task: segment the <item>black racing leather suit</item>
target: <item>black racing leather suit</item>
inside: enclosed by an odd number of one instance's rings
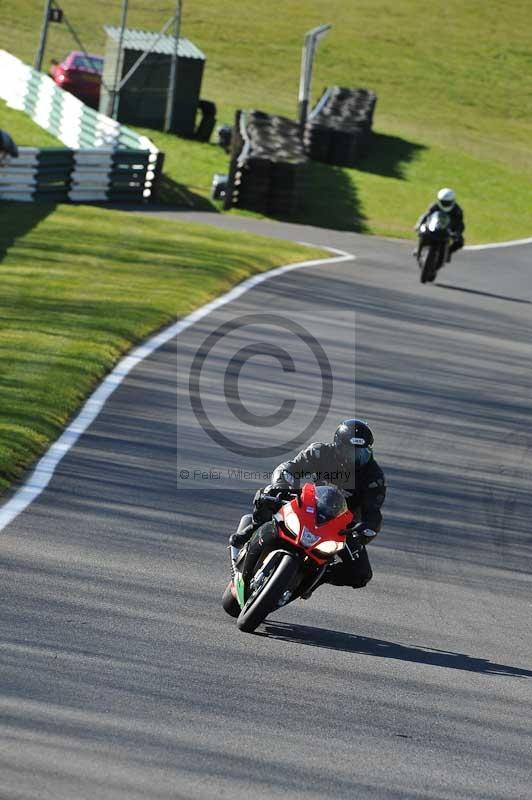
[[[331,483],[345,492],[348,509],[356,515],[356,521],[363,522],[366,527],[378,532],[382,525],[382,517],[381,508],[385,500],[386,488],[384,473],[375,460],[360,468],[344,467],[339,464],[335,445],[316,442],[311,444],[292,459],[281,463],[272,473],[272,486],[296,490],[307,481]],[[329,569],[326,578],[327,582],[337,585],[349,585],[355,588],[363,587],[371,580],[372,572],[366,548],[362,547],[353,559],[349,551],[342,553],[342,562]]]
[[[464,246],[464,235],[465,227],[462,207],[455,203],[453,207],[449,212],[445,212],[450,216],[450,230],[453,240],[449,249],[450,255]],[[430,215],[436,211],[442,211],[438,203],[433,203],[428,209],[419,219],[415,226],[417,231]]]

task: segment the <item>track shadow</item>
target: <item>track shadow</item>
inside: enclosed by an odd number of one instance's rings
[[[207,198],[197,194],[184,185],[173,180],[163,173],[160,180],[158,196],[158,203],[171,206],[174,208],[184,208],[189,210],[208,211],[218,212],[218,208]],[[155,211],[157,208],[157,204],[150,207]]]
[[[450,285],[438,283],[434,285],[439,288],[483,296],[491,298],[503,300],[509,302],[532,305],[532,301],[525,299],[506,296],[483,291]]]
[[[404,169],[405,165],[413,161],[427,146],[417,143],[408,141],[399,137],[372,132],[366,153],[357,165],[357,169],[361,171],[399,179],[405,179]]]
[[[402,645],[394,642],[308,626],[277,622],[265,622],[266,632],[257,634],[274,639],[333,650],[367,655],[440,667],[479,673],[519,677],[532,677],[532,671],[520,668],[494,663],[486,659],[476,658],[460,653],[415,646]]]
[[[300,207],[289,215],[281,215],[271,214],[272,218],[297,223],[332,229],[361,233],[368,233],[367,219],[363,211],[356,187],[347,171],[342,168],[311,161],[308,165],[308,170],[306,178],[306,187]]]
[[[16,240],[24,236],[55,210],[57,204],[46,202],[33,202],[29,203],[10,201],[0,201],[0,263],[4,258],[7,252]]]

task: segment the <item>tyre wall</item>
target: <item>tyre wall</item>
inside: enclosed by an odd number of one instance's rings
[[[225,198],[225,208],[238,207],[259,211],[266,214],[285,216],[294,212],[300,204],[306,185],[306,169],[309,159],[302,144],[300,126],[290,119],[257,111],[244,111],[238,110],[232,136],[228,183]]]
[[[304,142],[305,150],[312,160],[339,166],[354,167],[367,150],[370,138],[374,111],[377,98],[373,91],[366,89],[352,89],[340,87],[329,87],[323,93],[320,99],[309,115],[304,132]]]

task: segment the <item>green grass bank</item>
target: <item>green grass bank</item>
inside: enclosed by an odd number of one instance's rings
[[[152,217],[79,206],[0,203],[0,423],[0,492],[4,491],[60,433],[93,388],[125,352],[155,330],[198,307],[254,273],[274,266],[324,256],[323,251],[255,236],[223,232],[210,227],[157,220]]]
[[[273,0],[269,3],[205,0],[200,4],[184,4],[182,31],[206,53],[207,61],[202,95],[218,103],[219,121],[231,121],[238,106],[295,116],[302,39],[305,30],[327,21],[334,27],[319,46],[314,71],[314,99],[325,85],[369,86],[378,93],[373,149],[357,170],[339,170],[312,165],[312,187],[298,218],[323,225],[403,237],[411,236],[414,221],[442,184],[454,186],[466,210],[467,238],[470,243],[530,235],[530,196],[532,192],[532,83],[529,79],[532,62],[532,6],[528,0],[466,0],[451,0],[429,11],[423,0],[330,0],[325,9],[322,0]],[[227,157],[212,145],[200,145],[155,133],[151,135],[167,151],[167,200],[199,208],[207,204],[212,173],[227,170]],[[0,25],[0,44],[31,63],[36,51],[42,8],[29,0],[22,1],[4,9]],[[89,50],[104,52],[103,24],[118,24],[121,6],[70,1],[65,11]],[[153,10],[143,4],[131,1],[128,25],[157,31],[172,13],[172,4],[162,4]],[[75,46],[64,25],[51,25],[46,58],[59,57]]]

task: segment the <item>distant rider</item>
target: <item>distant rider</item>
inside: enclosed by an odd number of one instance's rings
[[[444,212],[450,216],[450,224],[449,229],[452,240],[449,250],[447,261],[450,261],[452,254],[464,246],[464,239],[463,235],[465,227],[462,209],[456,201],[455,194],[453,190],[449,188],[442,188],[437,195],[437,199],[418,220],[415,226],[415,230],[419,233],[419,228],[428,218],[433,213],[439,210]],[[421,238],[420,236],[418,247],[414,252],[415,256],[419,255],[419,247],[421,243]]]
[[[5,131],[0,129],[0,165],[10,156],[14,158],[18,157],[19,153],[17,146],[9,134]]]
[[[255,493],[253,514],[248,525],[230,536],[230,544],[240,548],[250,539],[255,530],[270,520],[281,504],[281,500],[297,490],[307,481],[334,484],[345,494],[348,507],[355,515],[355,523],[348,537],[346,549],[342,553],[342,562],[329,567],[324,582],[361,588],[371,580],[372,572],[365,546],[373,540],[381,528],[382,522],[381,508],[385,499],[386,489],[384,473],[374,458],[372,450],[374,436],[368,425],[360,419],[347,419],[335,431],[333,443],[313,443],[299,453],[291,460],[281,463],[273,472],[271,485]],[[264,495],[269,496],[276,495],[280,501],[272,507],[272,502],[264,499]],[[359,549],[355,546],[355,542],[363,546]]]

